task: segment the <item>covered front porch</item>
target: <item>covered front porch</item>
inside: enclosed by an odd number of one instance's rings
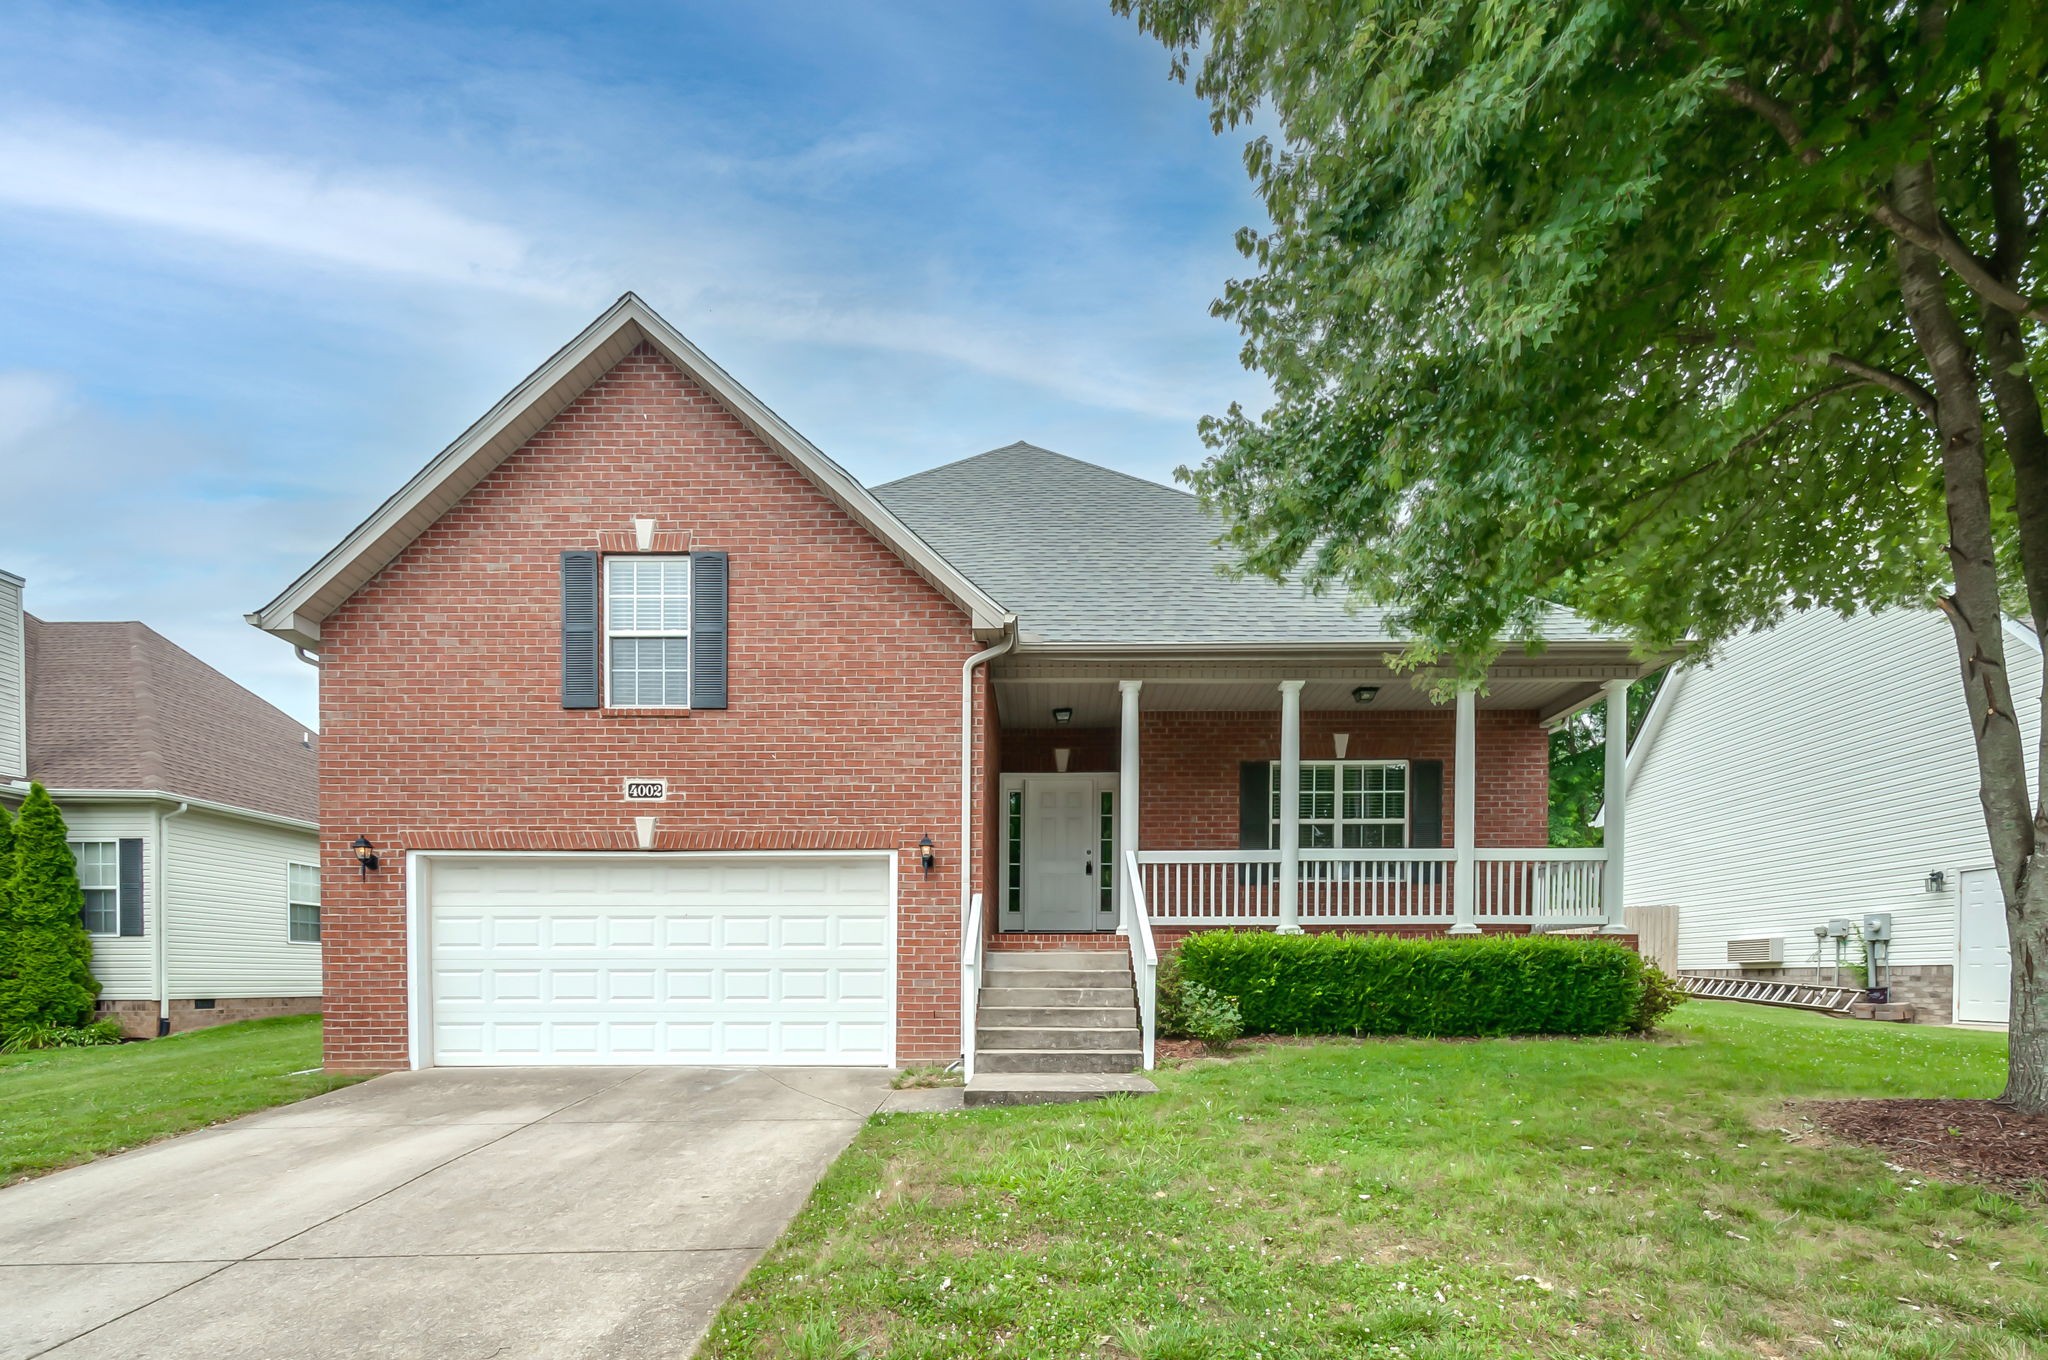
[[[1497,665],[1485,686],[1441,703],[1384,667],[1243,660],[1157,664],[1028,656],[1007,658],[991,672],[999,722],[992,725],[987,933],[997,938],[1089,932],[1155,937],[1164,945],[1190,930],[1235,927],[1294,931],[1335,928],[1466,934],[1489,929],[1621,931],[1625,704],[1611,704],[1606,846],[1587,850],[1548,847],[1548,723],[1624,688],[1642,668],[1626,656]]]

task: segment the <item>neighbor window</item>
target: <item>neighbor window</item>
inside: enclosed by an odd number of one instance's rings
[[[85,898],[81,919],[89,933],[97,935],[117,935],[119,931],[119,841],[68,841],[77,864],[78,877]]]
[[[605,559],[605,610],[607,685],[607,705],[615,707],[687,707],[690,604],[690,559],[686,556],[611,556]]]
[[[1303,761],[1300,766],[1299,846],[1310,849],[1377,849],[1406,847],[1408,825],[1408,774],[1406,762],[1336,761]],[[1271,845],[1278,846],[1281,807],[1279,765],[1274,762],[1271,780]]]
[[[313,865],[294,863],[288,865],[288,939],[294,943],[319,943],[321,938],[320,905],[320,869]]]

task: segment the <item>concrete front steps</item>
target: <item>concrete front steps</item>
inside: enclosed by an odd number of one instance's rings
[[[1143,1065],[1142,1037],[1128,958],[1124,952],[1097,948],[1073,949],[995,950],[988,951],[977,1013],[975,1074],[964,1093],[967,1105],[1042,1103],[1095,1098],[1124,1091],[1156,1090],[1139,1072]]]

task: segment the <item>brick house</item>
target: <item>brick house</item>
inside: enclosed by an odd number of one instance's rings
[[[320,678],[328,1064],[358,1071],[449,1063],[940,1063],[1005,1047],[974,1014],[981,986],[1035,948],[1052,987],[1113,979],[1062,977],[1065,962],[1112,970],[1115,986],[1072,1003],[1147,995],[1155,950],[1189,930],[1226,925],[1473,932],[1483,929],[1619,928],[1618,873],[1602,852],[1546,849],[1547,722],[1648,668],[1562,610],[1545,613],[1543,651],[1502,658],[1485,692],[1440,705],[1387,667],[1384,618],[1272,584],[1220,576],[1215,525],[1186,494],[1020,443],[869,490],[836,465],[630,293],[506,397],[251,622],[318,657]],[[1106,1070],[1147,1062],[1134,1019],[1096,1060]]]

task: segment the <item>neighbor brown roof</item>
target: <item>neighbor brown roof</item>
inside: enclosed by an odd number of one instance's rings
[[[309,821],[317,820],[316,758],[303,725],[139,622],[47,622],[27,615],[29,774],[50,789],[153,790]]]

